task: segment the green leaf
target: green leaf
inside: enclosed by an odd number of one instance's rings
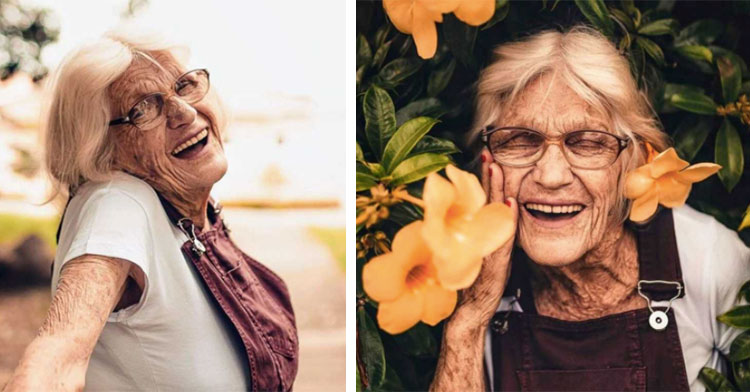
[[[428,80],[427,91],[427,95],[430,97],[435,97],[448,85],[453,75],[456,66],[456,62],[454,58],[451,59],[431,73]]]
[[[716,63],[719,72],[722,88],[723,97],[726,104],[736,101],[742,84],[742,80],[741,69],[738,63],[737,64],[731,56],[719,56]]]
[[[385,43],[378,48],[373,57],[372,62],[372,67],[376,69],[380,68],[382,64],[386,57],[392,43],[392,40]]]
[[[435,153],[447,155],[461,152],[452,141],[438,138],[426,135],[419,141],[410,153],[409,156],[419,155],[425,153]]]
[[[396,128],[395,108],[389,95],[385,90],[373,84],[366,92],[363,103],[363,112],[365,120],[365,134],[371,149],[377,158],[380,158],[383,150],[386,144],[391,137]]]
[[[426,153],[408,158],[399,164],[393,171],[393,179],[390,185],[395,186],[409,183],[420,180],[429,174],[443,168],[447,165],[452,162],[449,157],[441,154]]]
[[[575,0],[576,4],[584,16],[599,30],[608,37],[612,37],[614,33],[614,27],[612,21],[609,17],[609,13],[606,6],[602,0]]]
[[[397,126],[400,126],[408,120],[421,116],[436,118],[440,117],[448,111],[437,98],[425,98],[419,100],[413,101],[397,111],[396,114]]]
[[[671,104],[680,109],[694,113],[708,115],[715,115],[717,105],[713,100],[713,99],[702,93],[688,92],[673,94],[670,99]]]
[[[663,67],[666,65],[663,51],[655,42],[649,39],[641,37],[636,37],[636,43],[645,50],[645,51],[659,66]]]
[[[717,320],[725,324],[733,327],[742,328],[750,328],[750,305],[745,305],[741,306],[738,306],[723,314],[718,316]]]
[[[385,353],[378,329],[374,322],[364,308],[364,307],[357,308],[357,329],[359,341],[359,345],[357,352],[364,365],[368,387],[373,388],[380,386],[385,379],[386,367]]]
[[[738,132],[729,119],[725,118],[717,134],[715,144],[715,162],[723,167],[718,173],[718,175],[725,187],[730,193],[737,184],[743,174],[744,164],[743,149]]]
[[[611,15],[615,18],[615,21],[619,23],[624,32],[627,33],[635,31],[635,27],[633,19],[629,15],[623,11],[619,9],[615,8],[611,8],[610,11]]]
[[[356,160],[364,162],[364,154],[362,149],[358,142],[355,142],[356,146]]]
[[[700,372],[698,377],[703,383],[708,391],[735,391],[734,386],[728,381],[724,375],[713,369],[707,367],[703,367]]]
[[[356,68],[358,69],[363,66],[367,66],[371,63],[372,57],[372,51],[368,42],[364,35],[359,34],[357,38]]]
[[[405,226],[417,220],[423,219],[423,214],[421,210],[417,207],[409,203],[400,203],[391,207],[390,210],[389,220],[394,222],[401,226]]]
[[[692,161],[696,154],[700,150],[712,129],[712,122],[710,117],[689,115],[680,123],[673,136],[675,143],[675,147],[681,157],[688,161]]]
[[[738,300],[742,298],[743,298],[747,301],[750,302],[750,281],[748,281],[743,284],[738,292]],[[748,210],[750,210],[750,206],[749,205]]]
[[[460,21],[452,14],[446,14],[442,24],[443,34],[447,45],[456,58],[469,69],[474,69],[476,59],[473,54],[478,28],[470,26]]]
[[[743,218],[741,223],[737,230],[738,231],[740,231],[748,227],[750,227],[750,205],[749,205],[743,215]],[[750,287],[748,287],[748,291],[746,297],[749,302],[750,302]],[[749,282],[748,281],[745,285],[747,286]],[[745,287],[744,285],[743,288]]]
[[[391,30],[391,23],[383,23],[374,34],[374,39],[373,41],[374,47],[380,49],[384,44]]]
[[[746,331],[736,337],[732,342],[730,347],[729,360],[734,362],[744,360],[750,358],[750,331]]]
[[[681,30],[676,37],[674,43],[675,46],[690,45],[708,45],[714,42],[724,31],[724,24],[718,20],[708,19],[704,19],[692,23]]]
[[[495,8],[495,12],[490,20],[484,24],[481,28],[481,30],[486,30],[492,27],[506,18],[509,12],[510,6],[509,0],[496,0]]]
[[[387,144],[383,152],[381,163],[386,173],[390,174],[396,166],[398,166],[404,158],[406,158],[417,143],[439,120],[426,117],[419,117],[408,121],[399,127]]]
[[[678,54],[690,59],[698,61],[705,61],[709,63],[713,63],[713,54],[709,48],[705,46],[699,45],[686,45],[675,48],[675,49]]]
[[[652,22],[640,27],[637,32],[644,35],[652,36],[656,36],[668,34],[674,34],[678,26],[677,20],[669,18],[670,19],[660,19]]]
[[[377,184],[378,178],[364,165],[360,162],[357,162],[356,167],[356,192],[364,191],[369,189]]]
[[[741,391],[750,391],[750,360],[744,360],[732,363],[732,368],[734,375],[734,379],[736,384]]]
[[[394,60],[385,65],[379,72],[376,78],[375,83],[386,89],[391,89],[396,87],[402,83],[406,79],[418,71],[424,62],[417,58],[403,58],[403,57]]]
[[[399,346],[404,348],[404,350],[408,355],[419,357],[436,357],[438,354],[438,345],[433,335],[431,329],[425,324],[419,323],[402,334],[394,336],[394,338]]]

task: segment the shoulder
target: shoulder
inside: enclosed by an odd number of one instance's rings
[[[150,216],[161,210],[160,202],[156,193],[152,187],[142,180],[126,173],[117,171],[113,173],[109,180],[98,182],[90,182],[83,185],[71,201],[70,209],[75,210],[98,209],[102,207],[118,210],[122,213],[130,213],[143,214]]]

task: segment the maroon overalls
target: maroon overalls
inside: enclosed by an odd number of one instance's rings
[[[242,340],[250,367],[252,391],[291,391],[298,365],[298,341],[295,319],[286,285],[278,276],[240,250],[228,236],[228,230],[220,215],[220,205],[209,202],[209,217],[213,223],[211,228],[197,234],[192,222],[183,216],[164,199],[159,197],[171,221],[190,238],[182,246],[181,251],[197,270],[207,288]]]
[[[529,259],[522,251],[516,251],[513,258],[511,275],[505,295],[516,295],[523,312],[497,312],[490,323],[493,377],[492,390],[526,391],[689,391],[681,345],[673,310],[665,311],[668,318],[667,327],[659,330],[664,324],[663,314],[657,313],[652,316],[649,307],[585,321],[570,322],[538,315],[536,311],[529,279]],[[653,301],[666,301],[684,296],[684,291],[671,211],[665,208],[646,226],[636,228],[639,257],[641,293]],[[670,283],[657,283],[648,281],[665,281]],[[653,308],[654,312],[665,309]]]

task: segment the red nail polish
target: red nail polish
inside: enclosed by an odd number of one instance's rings
[[[508,207],[512,207],[512,203],[511,203],[510,199],[506,199],[505,202],[505,203]]]
[[[492,166],[489,166],[488,169],[488,175],[491,179],[493,171],[493,170]]]
[[[483,163],[486,162],[486,158],[484,153],[483,152],[480,156],[481,160]]]

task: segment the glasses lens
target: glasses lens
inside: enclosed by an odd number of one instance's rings
[[[612,164],[618,157],[620,150],[618,138],[609,133],[598,131],[579,131],[570,133],[566,136],[564,144],[571,165],[583,168],[589,168],[593,169],[605,167]]]
[[[175,83],[175,92],[187,102],[192,103],[199,101],[205,96],[209,88],[209,77],[206,70],[199,69],[199,70],[190,71],[179,78]]]
[[[529,164],[533,162],[541,151],[545,140],[541,134],[529,130],[521,129],[501,129],[490,133],[488,140],[489,148],[496,161],[502,164],[515,166]]]
[[[153,94],[146,97],[134,105],[129,114],[130,119],[135,126],[139,128],[147,127],[149,123],[160,117],[164,102],[161,94]]]

